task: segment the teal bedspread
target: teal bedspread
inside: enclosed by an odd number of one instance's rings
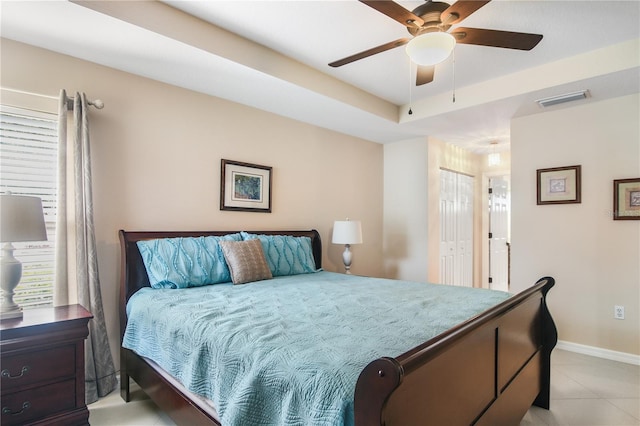
[[[368,363],[382,356],[397,356],[461,322],[508,298],[510,294],[486,290],[351,276],[322,271],[317,273],[282,277],[243,285],[221,284],[185,289],[142,289],[130,299],[127,308],[129,318],[122,346],[153,360],[192,391],[213,400],[224,426],[245,425],[353,425],[353,400],[356,382],[360,372]]]

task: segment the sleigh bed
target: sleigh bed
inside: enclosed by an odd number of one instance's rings
[[[251,231],[253,236],[309,240],[312,271],[239,285],[228,283],[182,289],[151,289],[150,279],[138,243],[169,239],[241,235],[234,231],[180,232],[120,232],[121,256],[120,322],[121,326],[121,397],[129,402],[131,380],[135,381],[153,401],[179,425],[260,424],[256,419],[273,408],[267,404],[273,398],[286,420],[263,420],[262,424],[339,424],[360,426],[381,425],[518,425],[532,404],[549,409],[550,389],[550,357],[558,336],[546,303],[546,294],[554,284],[552,277],[543,278],[526,290],[513,296],[481,289],[473,289],[350,276],[321,271],[321,238],[316,230],[306,231]],[[193,329],[205,329],[215,323],[215,334],[232,324],[231,336],[222,342],[195,344],[201,340]],[[164,313],[159,316],[146,321],[163,329],[180,322],[187,329],[169,331],[170,340],[137,322],[141,312]],[[275,370],[282,358],[284,373],[273,373],[261,367],[257,378],[248,379],[249,370],[259,368],[242,363],[253,358],[264,360]],[[174,365],[196,363],[209,357],[223,364],[189,366],[198,376],[190,379],[181,372],[187,367]],[[492,304],[469,316],[465,300],[477,299]],[[312,326],[301,333],[320,344],[315,349],[307,339],[296,348],[296,341],[303,338],[295,331],[305,323]],[[294,376],[303,375],[302,383],[312,382],[314,389],[301,388],[298,396]],[[334,389],[347,389],[342,401],[332,401]],[[274,307],[269,309],[279,315],[275,320],[259,309],[261,304]],[[181,305],[188,306],[186,320],[174,316]],[[252,394],[240,403],[226,393]],[[434,335],[417,341],[423,328]],[[416,297],[416,292],[428,294],[429,303]],[[341,383],[325,385],[325,378],[335,378]],[[248,300],[248,306],[235,306],[236,300]],[[217,298],[225,302],[212,310],[211,306]],[[234,379],[223,376],[224,371],[234,371]],[[178,355],[171,353],[183,346],[188,348]],[[162,347],[170,348],[151,359]],[[296,365],[298,355],[307,358]],[[240,407],[239,415],[229,414]],[[278,356],[280,348],[289,352]],[[262,340],[273,346],[262,346]]]

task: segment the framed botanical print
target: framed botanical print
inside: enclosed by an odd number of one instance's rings
[[[537,169],[537,205],[554,204],[558,204],[581,203],[581,165],[573,166],[542,169]]]
[[[272,167],[221,159],[221,168],[220,210],[228,210],[271,213],[271,201]]]
[[[633,178],[631,179],[619,179],[613,181],[613,220],[640,220],[640,178]]]

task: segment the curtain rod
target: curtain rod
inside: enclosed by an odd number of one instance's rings
[[[59,99],[59,96],[54,96],[25,91],[6,87],[2,87],[2,89],[11,92],[35,96],[56,100]],[[100,109],[104,108],[104,103],[101,99],[97,99],[93,101],[88,100],[88,104],[95,107],[96,109]],[[74,98],[67,96],[67,109],[72,111],[73,107]]]
[[[88,105],[93,106],[97,109],[103,109],[104,107],[104,103],[101,99],[96,99],[92,101],[91,100],[87,100]],[[67,109],[69,110],[73,110],[73,107],[75,98],[73,97],[67,96]]]

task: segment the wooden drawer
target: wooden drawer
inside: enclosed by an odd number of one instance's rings
[[[27,353],[3,354],[2,359],[1,384],[3,394],[10,391],[40,382],[44,382],[54,380],[60,378],[66,378],[75,376],[76,361],[75,356],[75,345],[66,345],[43,350],[33,350]]]
[[[14,393],[3,393],[2,400],[1,425],[15,425],[22,424],[46,416],[72,409],[75,407],[76,394],[75,380],[73,379],[48,385]]]

